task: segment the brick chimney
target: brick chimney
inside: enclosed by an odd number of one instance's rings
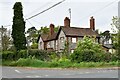
[[[65,17],[64,22],[64,26],[66,27],[70,27],[70,19],[67,17]]]
[[[50,24],[50,35],[53,35],[54,33],[54,24]]]
[[[95,30],[95,18],[94,20],[93,15],[90,20],[90,29]]]

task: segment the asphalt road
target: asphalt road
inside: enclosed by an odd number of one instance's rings
[[[116,69],[112,68],[100,68],[84,69],[51,69],[31,68],[15,67],[2,67],[2,78],[118,78],[118,69],[114,68]]]

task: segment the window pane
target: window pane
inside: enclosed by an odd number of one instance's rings
[[[76,38],[72,38],[72,43],[76,43]]]

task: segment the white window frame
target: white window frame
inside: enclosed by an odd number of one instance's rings
[[[72,43],[77,43],[77,38],[76,37],[72,37]]]
[[[60,37],[60,42],[64,43],[62,42],[64,42],[64,37]]]
[[[72,49],[71,52],[72,53],[75,51]]]

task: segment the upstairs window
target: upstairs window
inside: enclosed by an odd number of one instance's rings
[[[60,37],[60,40],[63,44],[64,41],[64,37]]]
[[[76,38],[72,38],[72,43],[76,43],[77,41],[77,39]]]

